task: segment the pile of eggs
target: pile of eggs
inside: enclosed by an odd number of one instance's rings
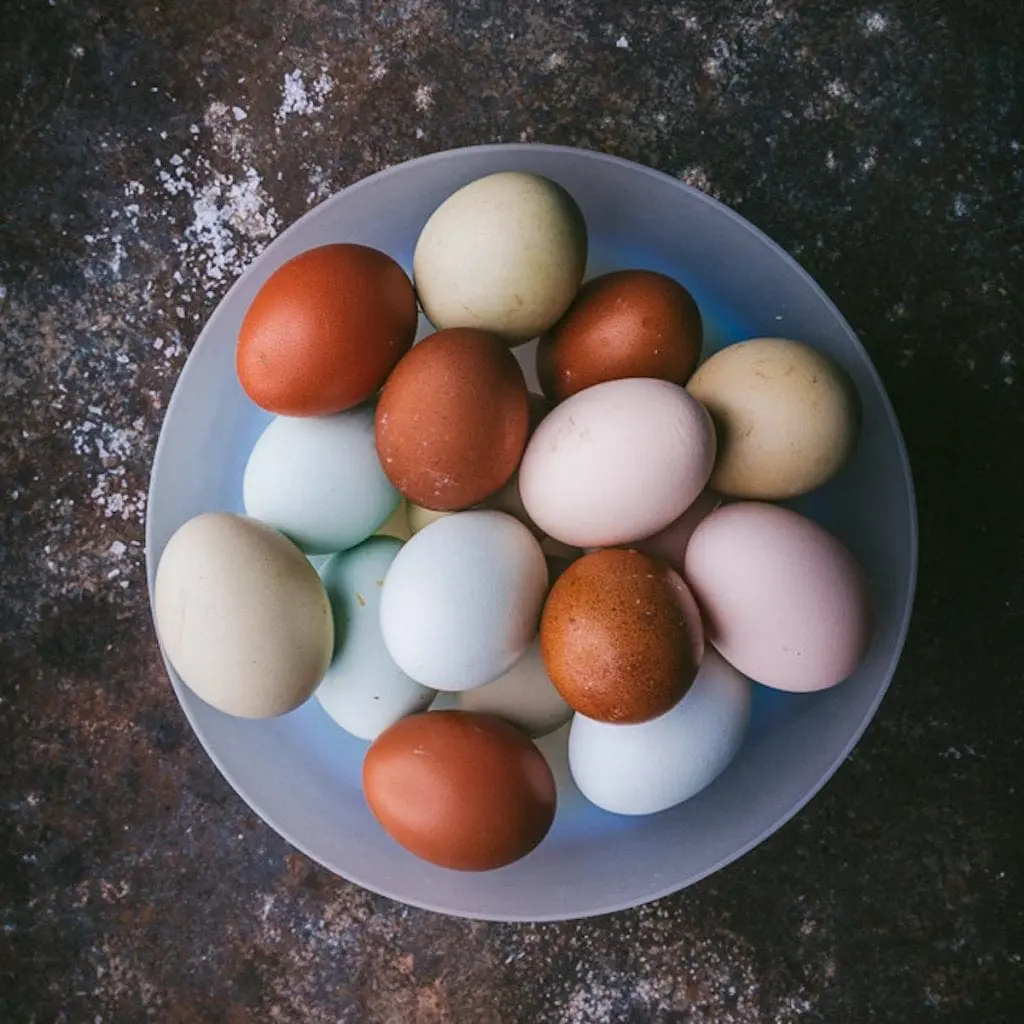
[[[588,252],[586,222],[571,195],[544,177],[507,171],[471,182],[438,206],[418,237],[411,280],[392,257],[361,244],[331,244],[302,253],[271,274],[250,305],[237,338],[237,376],[249,399],[275,416],[251,450],[242,484],[245,514],[205,512],[182,525],[163,550],[155,581],[155,618],[165,655],[196,695],[227,714],[255,718],[287,714],[313,696],[339,727],[367,742],[362,785],[370,811],[393,839],[428,862],[463,871],[499,868],[531,852],[550,830],[556,807],[555,777],[534,740],[568,725],[569,768],[582,795],[604,810],[624,815],[657,813],[692,797],[722,773],[744,741],[754,684],[803,693],[837,685],[854,671],[871,637],[868,583],[850,552],[821,526],[776,503],[808,493],[838,474],[857,444],[857,394],[842,369],[806,343],[765,337],[729,345],[700,363],[703,327],[698,305],[681,283],[649,270],[623,270],[583,281]],[[531,394],[512,348],[536,338],[541,395]],[[436,330],[414,347],[420,307]]]

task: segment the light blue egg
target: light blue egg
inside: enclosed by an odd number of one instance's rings
[[[379,610],[384,578],[403,543],[391,537],[373,537],[356,547],[331,557],[320,569],[320,575],[329,596],[335,620],[335,653],[327,672],[316,693],[319,703],[335,722],[348,732],[369,741],[402,717],[426,709],[434,698],[435,691],[417,683],[400,670],[387,651],[380,630]]]
[[[246,466],[243,484],[243,499],[246,513],[287,535],[307,554],[323,554],[346,550],[362,542],[387,521],[399,503],[400,496],[386,477],[376,454],[374,434],[374,402],[332,416],[303,418],[275,417],[254,445]]]

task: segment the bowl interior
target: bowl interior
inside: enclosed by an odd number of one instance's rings
[[[236,790],[262,818],[298,848],[338,874],[398,900],[444,912],[487,919],[540,920],[587,916],[630,907],[686,886],[731,861],[773,832],[811,797],[845,758],[873,715],[895,668],[905,636],[916,574],[917,540],[912,486],[903,440],[876,371],[847,324],[813,281],[782,251],[737,214],[671,178],[624,161],[582,150],[510,145],[451,151],[404,164],[365,180],[318,206],[280,236],[235,284],[212,316],[184,368],[163,424],[152,475],[147,532],[149,584],[164,546],[179,524],[204,510],[240,510],[244,461],[268,417],[244,396],[234,372],[234,342],[247,305],[267,276],[284,261],[310,247],[336,241],[360,241],[391,253],[409,272],[418,231],[439,202],[461,185],[490,172],[512,168],[545,174],[567,188],[584,210],[592,241],[588,276],[615,268],[640,267],[664,271],[688,286],[701,306],[706,321],[706,352],[744,337],[780,335],[812,343],[840,362],[855,382],[863,404],[864,430],[855,457],[834,482],[793,506],[830,528],[854,551],[870,576],[878,624],[870,649],[855,676],[825,694],[789,695],[756,686],[750,735],[735,762],[708,789],[681,806],[648,818],[621,818],[591,807],[573,787],[565,766],[566,729],[540,742],[559,775],[560,805],[552,833],[534,853],[505,869],[482,874],[454,873],[419,861],[393,843],[374,822],[360,792],[360,768],[366,745],[339,730],[313,700],[281,719],[253,722],[228,717],[204,704],[167,668],[182,706],[204,747]],[[532,344],[516,350],[535,389]]]

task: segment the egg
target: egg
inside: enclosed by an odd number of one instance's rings
[[[439,511],[425,508],[410,502],[408,506],[408,518],[410,529],[410,535],[417,533],[431,523],[452,513],[445,511]]]
[[[703,330],[701,314],[694,299],[684,287],[666,275],[647,270],[622,270],[591,279],[583,286],[565,315],[540,340],[536,355],[538,379],[547,398],[558,402],[588,387],[610,380],[630,377],[663,379],[683,386],[696,368],[702,344]]]
[[[412,533],[412,529],[409,520],[409,504],[404,500],[400,500],[394,511],[387,521],[377,530],[375,535],[380,536],[392,537],[401,541],[408,540]]]
[[[542,532],[566,544],[583,548],[602,547],[628,543],[659,531],[681,515],[704,489],[715,460],[715,437],[709,414],[678,385],[655,379],[638,378],[609,381],[581,391],[560,404],[542,421],[530,440],[519,468],[519,489],[525,509]]]
[[[565,569],[554,584],[543,608],[540,630],[540,649],[546,669],[557,690],[574,710],[597,720],[611,722],[642,722],[664,713],[681,699],[691,685],[705,649],[697,605],[681,577],[661,561],[634,550],[608,549],[585,555]]]
[[[685,575],[702,610],[707,638],[734,667],[756,681],[781,690],[801,692],[821,690],[837,684],[854,672],[871,637],[871,613],[867,580],[852,554],[824,528],[789,509],[757,502],[737,502],[712,512],[694,531],[685,554]]]
[[[334,618],[335,652],[329,668],[314,694],[319,703],[336,724],[359,739],[371,740],[402,717],[427,709],[434,698],[436,691],[422,686],[403,673],[395,664],[388,653],[381,634],[379,612],[383,583],[388,569],[402,545],[400,541],[387,537],[373,537],[353,549],[334,555],[321,568],[320,575],[332,606]]]
[[[493,510],[460,512],[437,520],[413,536],[397,555],[385,579],[380,610],[381,630],[390,655],[405,673],[422,684],[438,690],[459,691],[492,682],[517,663],[536,633],[539,615],[548,587],[548,568],[538,542],[526,527],[510,516]]]
[[[246,465],[243,481],[243,500],[246,513],[287,535],[307,554],[333,553],[359,544],[387,522],[400,503],[400,496],[384,474],[375,450],[373,404],[369,403],[329,417],[275,417],[255,443]]]
[[[549,831],[556,811],[556,785],[546,759],[526,736],[510,725],[493,716],[463,711],[436,711],[406,717],[381,734],[369,748],[363,766],[363,788],[368,805],[383,828],[397,842],[418,857],[442,867],[466,871],[492,870],[510,864],[532,851]]]
[[[203,700],[227,714],[250,718],[274,717],[295,709],[310,696],[328,668],[333,648],[333,620],[327,595],[316,572],[296,546],[280,534],[255,520],[227,513],[204,513],[189,520],[172,535],[159,559],[154,586],[154,618],[165,655],[183,681]]]
[[[385,384],[376,409],[376,445],[382,468],[397,489],[413,503],[434,510],[460,510],[479,503],[501,489],[514,474],[526,442],[529,416],[528,394],[523,373],[511,352],[495,335],[477,330],[459,328],[437,332],[413,348],[399,363]]]
[[[688,391],[708,409],[716,426],[719,452],[710,483],[721,494],[739,498],[781,500],[807,493],[823,485],[839,471],[854,450],[859,430],[859,411],[855,389],[844,371],[826,355],[796,341],[763,337],[725,347],[701,365],[688,384]]]
[[[706,788],[731,763],[743,742],[750,718],[751,688],[748,680],[713,652],[709,651],[689,691],[678,704],[657,718],[638,724],[617,725],[596,721],[578,713],[573,717],[568,746],[570,772],[578,788],[589,801],[608,812],[624,815],[654,814],[684,802]]]
[[[560,727],[572,717],[572,710],[553,685],[545,669],[538,640],[534,640],[520,659],[503,675],[492,683],[456,694],[456,707],[465,710],[492,714],[510,723],[532,738],[541,737]]]
[[[710,489],[705,489],[681,516],[656,534],[636,541],[633,546],[646,553],[663,559],[679,572],[683,572],[686,548],[695,529],[710,513],[723,504],[723,498]]]
[[[582,280],[587,258],[587,232],[582,213],[570,195],[556,183],[535,174],[502,171],[469,183],[451,196],[432,213],[417,241],[414,257],[414,281],[425,315],[437,328],[470,327],[494,332],[513,345],[528,341],[551,327],[570,305]]]
[[[325,415],[351,408],[371,398],[415,338],[418,314],[414,288],[402,268],[388,255],[363,245],[347,243],[322,246],[299,254],[277,269],[261,287],[246,312],[237,340],[236,367],[241,387],[256,404],[273,413],[291,416]]]

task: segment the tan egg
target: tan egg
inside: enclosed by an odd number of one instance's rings
[[[708,486],[725,496],[769,500],[785,500],[817,489],[837,473],[854,450],[859,430],[859,409],[855,389],[845,372],[826,355],[804,344],[786,339],[760,338],[731,345],[714,354],[700,366],[687,385],[688,392],[709,410],[717,431],[718,455]]]
[[[401,541],[408,540],[412,534],[411,525],[409,521],[409,505],[403,498],[399,503],[392,515],[376,532],[375,536],[383,536],[392,537]]]
[[[452,514],[451,512],[432,510],[409,502],[407,514],[410,535],[414,535],[436,520]]]
[[[582,279],[587,257],[587,233],[583,215],[571,196],[561,186],[542,176],[518,172],[501,172],[481,178],[459,189],[435,210],[418,238],[414,256],[414,282],[425,314],[437,328],[470,327],[497,333],[511,346],[525,342],[549,329],[570,306]]]
[[[327,594],[316,571],[295,545],[271,528],[250,518],[224,513],[206,513],[189,520],[170,538],[159,561],[154,588],[154,618],[165,653],[182,680],[202,699],[225,713],[248,718],[272,717],[295,709],[310,696],[330,664],[334,641],[333,618]]]

